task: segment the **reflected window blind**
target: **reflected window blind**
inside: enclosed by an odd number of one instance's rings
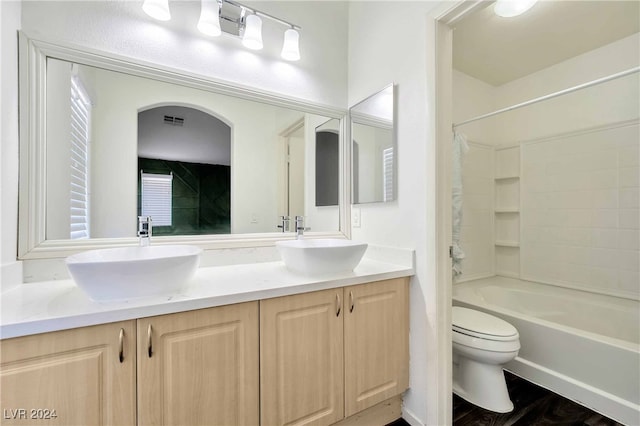
[[[77,78],[73,77],[71,81],[71,142],[70,147],[71,151],[70,172],[70,239],[82,239],[90,237],[89,224],[89,155],[90,137],[91,105],[88,97],[81,83]]]
[[[172,175],[154,174],[141,172],[141,197],[142,201],[141,216],[150,216],[152,219],[153,226],[172,226]]]
[[[393,186],[394,188],[393,179],[394,172],[393,169],[393,161],[394,151],[393,147],[391,147],[383,150],[383,197],[384,201],[388,201],[393,200]]]

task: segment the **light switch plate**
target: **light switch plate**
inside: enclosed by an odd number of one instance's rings
[[[357,228],[361,227],[361,212],[360,208],[352,208],[352,214],[351,212],[352,220],[352,227]]]

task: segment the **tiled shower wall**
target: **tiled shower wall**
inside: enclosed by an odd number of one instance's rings
[[[521,211],[521,278],[529,280],[587,289],[609,294],[636,298],[640,297],[640,260],[639,159],[640,129],[637,121],[618,125],[522,144]]]
[[[493,224],[494,206],[494,148],[488,145],[473,142],[469,142],[469,150],[464,158],[463,167],[463,217],[461,233],[461,246],[465,253],[465,258],[462,263],[462,274],[455,280],[459,282],[491,276],[495,273]]]

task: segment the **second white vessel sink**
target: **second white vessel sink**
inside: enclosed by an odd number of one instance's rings
[[[192,278],[198,266],[202,251],[199,247],[187,245],[167,245],[163,246],[129,247],[92,250],[66,257],[66,263],[70,273],[76,284],[94,301],[106,301],[125,300],[143,297],[175,294]]]
[[[285,264],[289,270],[307,275],[323,275],[327,274],[352,271],[361,260],[367,248],[367,244],[341,239],[299,239],[299,240],[276,241],[276,246]]]

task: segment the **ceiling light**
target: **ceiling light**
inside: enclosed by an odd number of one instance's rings
[[[252,14],[246,17],[245,25],[246,25],[243,38],[243,44],[248,48],[254,50],[259,50],[263,48],[262,35],[262,21],[260,17],[254,14]]]
[[[498,16],[505,17],[513,17],[522,14],[530,9],[538,0],[497,0],[494,6],[494,11]]]
[[[220,19],[219,18],[220,6],[217,0],[201,0],[201,14],[197,26],[198,30],[207,35],[216,37],[221,35]]]
[[[287,29],[284,34],[284,39],[283,48],[281,54],[282,58],[286,60],[292,61],[296,61],[300,59],[299,44],[299,35],[298,31],[293,28]]]
[[[148,15],[155,19],[162,21],[166,21],[171,18],[169,9],[168,0],[145,0],[142,7],[143,11]]]

